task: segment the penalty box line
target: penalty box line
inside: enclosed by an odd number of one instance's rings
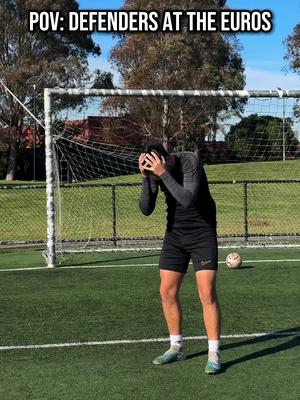
[[[37,271],[62,270],[85,269],[111,268],[141,267],[154,267],[158,266],[158,263],[149,263],[145,264],[141,263],[142,264],[120,264],[98,265],[78,265],[64,266],[60,266],[53,268],[45,267],[19,268],[9,269],[11,268],[4,269],[0,269],[0,272],[4,272],[27,271]],[[242,264],[261,263],[268,263],[272,262],[275,263],[296,262],[300,262],[300,259],[265,259],[261,260],[244,260]],[[218,261],[218,264],[222,264],[226,265],[225,261]],[[191,265],[193,263],[188,263]]]
[[[170,338],[153,338],[151,339],[144,339],[122,340],[95,341],[82,342],[60,343],[44,344],[34,345],[30,345],[0,346],[0,351],[17,350],[24,350],[45,349],[60,348],[81,347],[96,346],[117,345],[138,344],[147,343],[164,342],[168,342]],[[296,336],[300,336],[300,331],[292,331],[290,332],[278,332],[241,334],[221,335],[221,339],[251,338],[264,337],[279,337]],[[185,341],[200,340],[207,340],[207,336],[189,336],[184,338]]]

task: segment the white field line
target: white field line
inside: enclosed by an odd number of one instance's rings
[[[118,264],[112,265],[114,264],[104,265],[95,265],[61,266],[53,268],[45,267],[22,268],[6,269],[0,269],[0,272],[28,271],[50,270],[75,269],[89,269],[106,268],[141,267],[145,267],[158,266],[158,263],[154,263],[144,264]],[[251,263],[267,263],[274,262],[272,263],[296,262],[300,262],[300,259],[265,259],[261,260],[244,260],[242,264]],[[219,261],[218,264],[224,264],[225,266],[225,261]]]
[[[170,338],[152,338],[150,339],[119,340],[99,341],[82,342],[60,343],[45,344],[33,345],[26,345],[4,346],[0,346],[0,351],[11,350],[34,349],[40,349],[63,348],[73,347],[94,346],[116,345],[129,344],[151,343],[156,342],[168,342]],[[300,331],[291,332],[259,333],[241,334],[221,335],[221,339],[242,338],[252,338],[268,336],[280,337],[293,336],[300,336]],[[184,338],[184,340],[207,340],[207,336],[189,336]]]

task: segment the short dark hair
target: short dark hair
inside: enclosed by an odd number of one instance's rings
[[[146,145],[145,145],[144,149],[144,153],[151,153],[151,151],[155,151],[158,155],[165,157],[169,154],[168,153],[166,149],[165,149],[161,143],[150,143]]]

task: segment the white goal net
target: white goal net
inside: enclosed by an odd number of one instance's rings
[[[170,152],[189,151],[197,152],[204,163],[212,194],[217,205],[218,235],[220,246],[283,246],[299,244],[300,230],[300,212],[298,207],[300,195],[299,103],[300,91],[186,91],[45,89],[47,196],[48,250],[48,266],[54,266],[58,256],[77,252],[86,253],[94,251],[110,252],[159,248],[165,229],[165,204],[163,195],[159,197],[155,212],[149,217],[143,217],[138,207],[141,178],[138,171],[138,156],[147,143],[155,141],[163,143]],[[67,96],[86,95],[86,106],[81,110],[69,110],[56,114],[53,104]]]

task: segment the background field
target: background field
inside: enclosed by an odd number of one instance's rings
[[[300,179],[300,161],[252,163],[205,166],[208,178],[211,183],[210,188],[217,205],[218,231],[219,235],[243,236],[245,228],[244,217],[244,184],[231,182],[240,179],[255,181],[260,179],[269,180],[278,179],[289,180]],[[300,195],[300,183],[286,183],[248,184],[248,232],[253,235],[299,234],[300,210],[298,206]],[[113,233],[112,187],[85,187],[78,190],[71,187],[62,189],[61,194],[63,228],[58,233],[61,239],[70,240],[77,240],[99,238],[112,238]],[[0,232],[1,242],[22,241],[46,241],[46,216],[45,212],[46,196],[44,188],[22,189],[11,186],[9,190],[1,190],[7,183],[0,182],[0,218],[1,222]],[[116,216],[116,236],[121,238],[134,237],[144,237],[146,232],[148,237],[162,236],[165,228],[165,205],[164,196],[160,196],[156,210],[151,217],[144,217],[139,210],[138,203],[140,190],[139,186],[117,186],[115,206]],[[141,175],[130,175],[125,177],[108,178],[93,183],[141,183]],[[215,184],[216,181],[225,181],[229,184]],[[16,182],[20,187],[24,186],[24,182]],[[60,218],[58,211],[56,216]]]
[[[210,378],[203,374],[206,358],[207,340],[186,340],[188,361],[160,367],[152,365],[151,360],[168,346],[168,342],[151,342],[151,339],[167,337],[159,299],[159,273],[156,266],[158,254],[133,254],[114,255],[109,262],[97,255],[86,257],[85,268],[58,268],[54,270],[45,269],[40,250],[0,251],[0,303],[1,326],[0,345],[0,397],[7,400],[18,399],[110,399],[221,399],[278,399],[297,400],[300,390],[300,368],[299,269],[300,251],[296,249],[265,249],[259,250],[241,249],[244,260],[243,268],[234,271],[228,270],[223,261],[228,251],[220,250],[218,287],[223,317],[223,335],[285,332],[285,336],[274,336],[228,338],[222,340],[224,373]],[[181,298],[183,304],[185,336],[205,336],[192,268],[191,266],[183,284]],[[34,345],[87,342],[117,341],[109,345],[101,343],[94,346],[3,350],[3,346]],[[150,339],[149,343],[136,343],[120,344],[123,339],[131,340]],[[18,267],[26,270],[13,271]]]

